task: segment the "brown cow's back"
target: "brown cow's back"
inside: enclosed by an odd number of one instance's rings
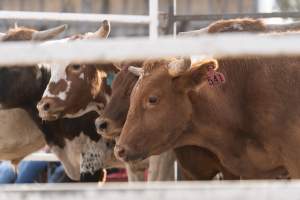
[[[227,82],[219,88],[213,88],[209,86],[199,89],[199,92],[190,95],[193,103],[194,113],[200,114],[196,118],[202,124],[200,130],[206,130],[210,137],[204,136],[201,143],[218,155],[222,163],[232,171],[236,172],[244,177],[263,176],[269,171],[274,170],[283,165],[285,155],[292,151],[291,147],[286,146],[300,139],[295,134],[291,134],[295,128],[291,123],[298,121],[300,112],[297,101],[300,96],[299,88],[300,78],[300,58],[292,57],[288,58],[277,57],[273,58],[228,58],[218,60],[219,66],[219,71],[225,75]],[[220,139],[212,141],[213,138]],[[283,153],[283,149],[288,151]]]

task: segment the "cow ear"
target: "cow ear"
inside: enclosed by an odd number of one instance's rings
[[[107,73],[111,72],[113,73],[117,73],[121,70],[119,69],[118,69],[114,63],[109,62],[107,63],[101,63],[101,64],[97,66],[97,68],[106,72]]]
[[[120,70],[127,69],[128,69],[129,66],[134,66],[139,67],[141,68],[143,64],[144,60],[122,60],[124,61],[114,62],[113,63],[113,64],[116,68]]]
[[[194,89],[208,82],[209,73],[211,70],[215,71],[218,67],[218,65],[217,60],[213,59],[208,59],[210,60],[206,60],[196,63],[192,64],[191,68],[178,77],[175,77],[174,80],[176,87],[181,89],[186,90]]]

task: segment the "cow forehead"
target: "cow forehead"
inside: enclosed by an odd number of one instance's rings
[[[67,81],[67,78],[66,69],[70,63],[64,62],[66,63],[52,63],[50,67],[51,67],[51,75],[50,82],[56,83],[60,81],[61,80],[63,80]]]
[[[48,68],[51,68],[51,76],[49,82],[45,91],[44,92],[43,97],[57,97],[63,101],[66,99],[67,92],[69,91],[71,86],[71,82],[69,81],[67,81],[67,76],[65,70],[69,63],[47,63],[49,64],[42,64]],[[49,86],[54,83],[55,84],[62,80],[65,81],[67,83],[67,87],[66,90],[62,91],[60,91],[58,95],[55,95],[51,93]]]
[[[71,62],[51,62],[47,63],[42,63],[38,65],[43,66],[47,68],[50,68],[51,71],[51,75],[50,82],[58,83],[57,82],[62,79],[66,80],[66,75],[65,70],[70,63]],[[66,43],[70,41],[70,38],[63,38],[65,39],[54,40],[45,42],[40,45],[43,46],[48,47],[54,44],[61,43]]]

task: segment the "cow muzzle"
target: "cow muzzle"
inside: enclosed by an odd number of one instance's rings
[[[121,129],[119,128],[115,128],[115,125],[113,121],[109,119],[105,118],[102,118],[100,117],[96,119],[95,124],[98,135],[99,134],[103,137],[107,139],[114,139],[120,135],[121,131]]]
[[[118,159],[123,162],[137,161],[144,160],[147,156],[145,154],[141,153],[134,152],[129,149],[128,147],[124,146],[116,145],[114,149],[114,153],[117,159]]]
[[[37,108],[39,112],[39,116],[44,120],[48,121],[52,121],[57,119],[61,116],[62,112],[65,109],[62,107],[57,107],[56,104],[55,99],[49,98],[44,98],[46,99],[42,99],[37,105]]]

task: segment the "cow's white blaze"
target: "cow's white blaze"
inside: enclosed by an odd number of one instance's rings
[[[84,80],[84,73],[81,73],[79,76],[79,78]]]
[[[47,87],[45,91],[44,92],[43,97],[50,97],[54,98],[56,97],[62,100],[63,102],[66,98],[67,97],[67,93],[70,89],[70,85],[71,85],[70,81],[67,81],[66,69],[67,67],[70,63],[68,62],[58,62],[60,63],[54,62],[52,62],[48,63],[42,63],[38,65],[43,66],[51,69],[51,76]],[[55,84],[62,80],[65,81],[68,85],[65,91],[60,91],[59,94],[55,95],[50,92],[52,91],[49,91],[49,84],[53,83]],[[65,43],[70,41],[69,37],[64,39],[56,40],[44,42],[42,45],[45,46],[51,46],[52,44],[61,43]]]
[[[42,78],[42,70],[41,72],[40,67],[38,71],[37,69],[36,76],[37,81],[38,80]]]

